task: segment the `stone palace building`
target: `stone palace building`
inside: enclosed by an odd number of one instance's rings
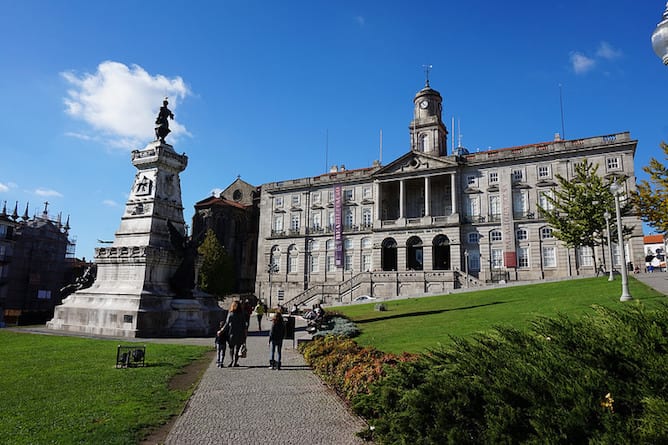
[[[336,167],[326,174],[263,184],[260,188],[260,216],[257,252],[256,296],[272,305],[348,302],[361,294],[380,298],[445,293],[452,289],[486,283],[551,279],[594,274],[599,259],[609,267],[607,247],[568,249],[552,235],[552,231],[538,210],[538,205],[548,209],[546,198],[558,185],[555,176],[572,177],[575,165],[585,160],[598,165],[598,173],[607,177],[625,178],[626,192],[635,185],[634,156],[637,143],[627,132],[574,140],[563,140],[557,135],[553,141],[472,153],[463,148],[447,151],[448,132],[442,120],[442,96],[428,84],[414,96],[413,120],[409,124],[411,150],[387,165],[351,170]],[[625,245],[627,262],[643,263],[642,222],[636,217],[625,217],[624,224],[635,229]],[[613,264],[622,268],[619,247],[613,243]]]

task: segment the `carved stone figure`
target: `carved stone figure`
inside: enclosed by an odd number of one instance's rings
[[[171,131],[169,128],[169,123],[168,119],[174,119],[174,115],[171,111],[167,106],[168,102],[166,97],[163,101],[163,105],[160,109],[157,117],[155,123],[156,124],[155,129],[156,139],[160,141],[161,143],[165,143],[165,138]]]

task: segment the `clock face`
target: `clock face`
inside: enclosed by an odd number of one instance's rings
[[[428,101],[424,100],[420,102],[420,106],[422,109],[426,109],[428,106]]]

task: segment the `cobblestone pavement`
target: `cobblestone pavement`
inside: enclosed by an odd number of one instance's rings
[[[269,370],[268,331],[254,332],[257,327],[253,319],[247,343],[248,357],[240,360],[240,368],[218,368],[214,360],[209,366],[184,411],[175,423],[165,442],[169,445],[212,444],[281,444],[316,445],[361,444],[366,442],[356,437],[355,433],[367,427],[361,419],[353,415],[337,396],[321,382],[305,364],[302,357],[293,346],[293,340],[285,340],[283,346],[282,370]],[[229,362],[229,351],[225,364]]]
[[[646,273],[634,274],[633,277],[660,292],[668,296],[668,272],[663,272],[658,271],[651,273]]]

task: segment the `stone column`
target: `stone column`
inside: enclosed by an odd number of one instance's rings
[[[400,180],[399,207],[399,217],[400,219],[404,218],[404,213],[405,191],[405,180]]]
[[[430,216],[430,176],[429,178],[428,176],[424,178],[424,185],[425,191],[424,196],[424,200],[425,216]]]
[[[452,214],[454,214],[458,212],[457,206],[456,195],[456,180],[455,178],[456,176],[453,172],[451,175],[451,198]]]

